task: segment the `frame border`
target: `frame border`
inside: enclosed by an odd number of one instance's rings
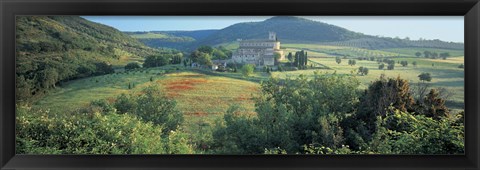
[[[479,169],[480,159],[480,137],[479,133],[480,125],[479,113],[480,109],[479,97],[480,73],[480,44],[480,4],[478,0],[338,0],[231,0],[227,2],[220,0],[206,0],[202,1],[190,0],[104,0],[100,1],[84,0],[0,0],[0,35],[1,39],[0,44],[0,169],[64,169],[68,168],[89,169],[119,168],[124,169],[455,169],[470,170]],[[280,15],[385,15],[389,16],[406,15],[411,16],[422,15],[431,16],[438,15],[443,16],[450,15],[465,16],[465,87],[466,91],[465,96],[465,155],[15,155],[15,63],[15,16],[20,15]]]

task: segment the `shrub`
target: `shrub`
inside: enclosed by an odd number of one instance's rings
[[[243,65],[241,69],[242,74],[246,77],[247,77],[253,74],[255,67],[254,65],[250,64],[245,64],[247,65]]]
[[[137,69],[142,67],[136,62],[132,62],[130,63],[128,63],[125,67],[124,66],[125,70],[132,70]]]

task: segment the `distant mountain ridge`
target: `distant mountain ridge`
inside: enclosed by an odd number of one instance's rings
[[[234,24],[225,28],[219,30],[179,31],[150,31],[153,33],[164,33],[176,36],[192,37],[195,41],[181,44],[183,42],[170,43],[160,40],[151,39],[147,41],[141,40],[147,45],[153,47],[158,47],[162,45],[169,47],[179,47],[184,50],[187,49],[192,49],[197,46],[204,45],[216,45],[235,41],[238,39],[259,39],[266,38],[270,31],[276,32],[279,40],[283,43],[305,43],[341,45],[352,44],[358,47],[371,49],[390,48],[417,47],[447,48],[450,49],[463,49],[463,43],[458,43],[446,42],[438,40],[419,40],[415,41],[409,40],[384,37],[379,37],[356,32],[337,26],[321,22],[310,20],[304,18],[289,16],[276,16],[260,22],[247,22]],[[198,37],[198,34],[203,35]]]
[[[213,45],[237,40],[238,39],[256,39],[267,38],[269,32],[271,31],[276,32],[278,39],[284,42],[309,42],[313,41],[318,42],[322,42],[341,41],[362,38],[369,37],[363,34],[354,32],[340,27],[324,23],[297,17],[283,16],[279,16],[277,17],[273,17],[264,21],[258,22],[251,22],[235,24],[220,30],[208,37],[200,41],[200,43],[205,44]]]

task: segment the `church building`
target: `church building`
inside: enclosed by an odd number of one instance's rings
[[[257,66],[270,66],[274,65],[275,55],[276,54],[280,56],[279,60],[284,60],[284,55],[282,50],[280,50],[280,42],[277,40],[276,33],[272,32],[269,32],[268,39],[261,39],[239,40],[239,48],[233,52],[232,56],[232,60],[235,62],[240,63],[253,64]]]

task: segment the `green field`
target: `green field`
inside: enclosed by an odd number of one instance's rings
[[[458,68],[459,65],[464,63],[463,51],[456,50],[421,48],[405,49],[401,48],[395,49],[376,50],[360,49],[348,47],[317,45],[311,44],[307,45],[301,44],[286,44],[282,46],[287,47],[286,51],[294,52],[304,48],[310,56],[309,60],[326,66],[331,69],[311,70],[313,69],[284,72],[275,72],[271,75],[278,78],[295,77],[301,74],[311,76],[317,71],[324,74],[329,74],[333,73],[342,74],[354,74],[362,83],[361,87],[366,88],[369,83],[379,78],[383,74],[387,77],[400,77],[407,80],[412,84],[420,82],[418,75],[424,72],[432,74],[432,80],[430,83],[432,87],[442,87],[447,89],[452,95],[447,102],[450,107],[455,109],[462,109],[464,101],[464,72],[463,68]],[[388,56],[394,54],[394,57],[387,57],[396,61],[407,61],[408,65],[404,67],[396,62],[394,70],[386,70],[386,64],[384,69],[380,70],[378,61],[356,60],[356,65],[352,66],[348,65],[348,59],[342,59],[341,63],[337,64],[335,60],[335,56],[317,51],[333,51],[331,50],[344,51],[342,52],[352,54],[356,51],[366,51],[366,57]],[[425,50],[434,51],[438,53],[445,52],[449,52],[451,56],[445,60],[441,59],[431,59],[420,57],[414,57],[414,52]],[[356,74],[359,67],[366,67],[370,70],[368,74],[363,76]],[[411,65],[415,61],[417,62],[417,66]],[[351,58],[357,58],[352,56]]]
[[[234,74],[230,73],[224,73],[218,76],[199,73],[197,70],[176,70],[181,66],[167,66],[140,71],[120,72],[113,74],[93,77],[71,81],[58,88],[49,95],[34,103],[33,107],[44,108],[49,108],[52,114],[62,114],[85,106],[94,100],[105,99],[110,102],[114,102],[115,98],[122,93],[129,94],[138,94],[143,88],[153,84],[158,84],[164,90],[166,96],[177,101],[177,108],[184,114],[185,120],[182,128],[195,139],[201,140],[204,136],[204,130],[210,131],[216,120],[221,119],[223,115],[229,107],[233,105],[240,106],[246,109],[245,114],[255,114],[254,109],[254,103],[252,99],[259,89],[259,84],[255,82],[255,77],[259,77],[263,74],[259,74],[243,81],[239,73]],[[135,85],[132,89],[128,89],[129,82]],[[152,76],[153,81],[149,81]],[[167,71],[171,73],[164,73]]]
[[[430,84],[434,87],[445,87],[452,95],[448,100],[447,105],[456,111],[463,110],[464,96],[464,70],[457,67],[464,62],[463,56],[458,56],[463,52],[448,50],[453,56],[446,60],[438,59],[431,59],[410,56],[410,53],[421,49],[410,50],[406,49],[389,49],[383,51],[321,45],[287,44],[286,52],[294,52],[304,48],[308,52],[310,63],[317,63],[325,67],[321,69],[312,69],[280,72],[276,71],[268,74],[258,70],[251,77],[244,77],[241,73],[223,72],[216,72],[208,70],[185,68],[180,65],[170,65],[161,67],[144,69],[133,71],[124,71],[120,68],[113,74],[91,77],[67,82],[58,87],[49,94],[34,103],[32,107],[47,108],[54,114],[62,114],[88,105],[91,101],[103,99],[113,103],[119,94],[138,94],[143,88],[153,84],[160,85],[166,96],[177,101],[177,108],[184,114],[185,120],[181,128],[189,134],[192,143],[200,144],[211,139],[211,134],[216,121],[220,120],[228,108],[233,105],[240,106],[247,110],[243,114],[255,115],[253,96],[259,93],[259,83],[269,78],[270,76],[283,79],[288,77],[293,78],[303,75],[312,77],[316,71],[322,74],[346,74],[356,76],[362,84],[359,88],[365,88],[383,74],[387,77],[400,77],[407,80],[412,84],[419,82],[418,75],[424,72],[431,73],[432,77]],[[395,63],[395,70],[379,70],[377,61],[360,60],[353,66],[348,65],[348,59],[343,59],[339,65],[335,60],[336,55],[328,54],[333,50],[350,54],[358,53],[363,50],[365,55],[384,56],[396,54],[388,51],[394,51],[404,54],[404,57],[388,57],[396,61],[408,61],[409,65],[405,67]],[[360,66],[369,68],[369,74],[364,76],[357,74],[357,70]],[[125,61],[132,61],[132,58],[125,57]],[[224,44],[231,48],[236,44]],[[209,151],[206,150],[196,150],[200,153]],[[417,62],[417,66],[412,65],[413,60]],[[130,83],[132,88],[128,89]]]

